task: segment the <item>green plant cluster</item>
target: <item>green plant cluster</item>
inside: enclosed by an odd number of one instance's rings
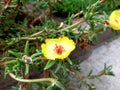
[[[71,90],[68,88],[72,88],[72,90],[75,90],[75,88],[68,85],[69,80],[71,79],[67,76],[72,76],[77,79],[75,80],[80,82],[79,86],[83,85],[87,86],[89,90],[95,90],[94,84],[90,84],[86,81],[89,79],[96,79],[104,75],[109,75],[114,76],[112,70],[112,66],[104,66],[103,70],[97,75],[93,75],[92,70],[88,75],[82,76],[79,74],[81,70],[80,65],[80,60],[71,60],[69,57],[64,60],[55,60],[53,61],[45,59],[40,47],[43,42],[48,38],[57,38],[62,36],[66,36],[74,40],[77,45],[78,43],[80,47],[84,49],[87,46],[91,45],[92,42],[97,39],[97,35],[103,33],[109,27],[105,23],[106,20],[108,20],[110,14],[113,10],[118,9],[120,5],[118,0],[7,0],[1,0],[0,3],[0,49],[3,54],[2,58],[0,62],[1,69],[4,69],[5,74],[4,77],[8,77],[6,76],[9,75],[14,79],[20,82],[17,87],[13,87],[13,90],[32,90],[32,86],[38,85],[41,90]],[[38,73],[39,71],[41,77],[37,79],[30,79],[29,75],[33,72],[34,68]],[[80,23],[86,22],[85,26]],[[23,60],[23,58],[27,58],[26,61]],[[27,87],[24,86],[27,85]]]
[[[39,89],[42,90],[57,90],[55,89],[62,90],[66,90],[67,87],[71,87],[71,85],[64,85],[69,82],[70,78],[69,75],[76,78],[77,79],[76,82],[81,82],[79,86],[80,88],[82,84],[84,86],[86,86],[90,89],[88,90],[95,90],[96,88],[94,84],[91,84],[86,81],[89,79],[100,79],[101,76],[106,75],[114,76],[114,73],[112,71],[112,66],[107,66],[105,63],[103,70],[102,70],[96,75],[93,74],[92,70],[87,74],[89,75],[84,76],[78,73],[82,72],[81,71],[79,63],[81,62],[74,60],[76,61],[74,61],[69,58],[64,59],[66,60],[60,60],[50,61],[52,60],[46,61],[42,61],[42,57],[40,60],[40,56],[43,56],[42,52],[40,50],[36,50],[36,52],[35,53],[30,55],[29,51],[30,51],[29,43],[27,40],[24,50],[24,52],[17,52],[9,50],[8,52],[10,53],[10,57],[4,57],[3,59],[7,60],[8,63],[7,64],[5,67],[5,78],[9,73],[12,78],[14,77],[10,74],[13,73],[15,74],[14,78],[19,81],[21,82],[18,87],[13,86],[13,90],[25,90],[30,89],[28,90],[33,90],[33,87],[31,87],[35,85],[39,86]],[[36,79],[28,79],[28,81],[27,81],[24,79],[22,80],[21,78],[25,78],[26,77],[27,79],[28,74],[33,73],[31,74],[35,73],[34,69],[39,72],[41,76],[44,71],[44,70],[48,70],[48,74],[47,75],[51,74],[53,76],[50,78],[48,78],[48,80],[44,79],[46,80]],[[24,55],[29,56],[31,57],[32,61],[25,61],[22,59]],[[29,85],[27,89],[23,87],[24,83],[29,83]],[[21,77],[21,70],[25,71],[24,72]],[[15,78],[20,78],[20,79],[19,80]],[[56,80],[52,82],[53,81],[50,79]],[[11,62],[8,61],[11,60]],[[45,60],[44,58],[43,60]],[[73,86],[72,88],[74,88]]]
[[[66,16],[69,14],[73,14],[79,12],[81,9],[81,0],[62,0],[60,1],[53,7],[54,13],[58,13],[59,15],[63,14],[61,15]]]

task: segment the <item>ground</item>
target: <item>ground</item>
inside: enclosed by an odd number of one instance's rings
[[[87,59],[81,63],[82,73],[85,74],[89,73],[89,72],[92,68],[95,74],[96,73],[100,71],[104,68],[104,64],[106,63],[108,65],[112,65],[113,67],[113,69],[112,69],[115,74],[115,77],[109,76],[103,76],[101,77],[101,81],[98,80],[90,81],[95,84],[97,88],[96,90],[120,90],[120,37],[117,37],[116,39],[109,41],[111,42],[106,42],[99,47],[98,47],[93,50],[91,55],[90,55],[88,59]]]

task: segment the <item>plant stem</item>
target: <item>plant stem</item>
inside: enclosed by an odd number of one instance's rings
[[[57,81],[56,79],[52,78],[47,78],[35,79],[25,79],[17,78],[13,73],[9,73],[10,76],[17,81],[21,82],[25,82],[29,83],[34,82],[50,82],[55,84]]]
[[[45,16],[49,14],[48,13],[51,11],[49,9],[45,9],[47,10],[41,14],[30,23],[33,25],[39,24],[37,23],[41,21],[39,20],[44,20]]]
[[[107,0],[100,0],[100,3],[103,3]]]
[[[105,75],[107,74],[103,72],[97,75],[93,75],[87,77],[89,78],[93,78],[92,79],[100,77],[104,75]]]
[[[12,0],[8,0],[5,6],[5,9],[11,4]]]
[[[0,66],[4,66],[4,65],[12,63],[17,62],[16,60],[12,60],[10,61],[0,62]]]
[[[80,24],[81,23],[85,22],[84,18],[81,18],[80,20],[73,24],[62,29],[58,30],[59,31],[67,30],[76,26]]]
[[[13,73],[9,73],[10,76],[17,81],[26,83],[39,82],[50,82],[54,85],[57,81],[56,79],[52,78],[47,78],[35,79],[21,79],[16,77]]]
[[[30,37],[34,37],[46,31],[44,30],[37,32],[31,35],[30,36]]]
[[[73,19],[74,19],[84,13],[83,12],[81,9],[81,11],[75,14],[72,18]],[[100,4],[104,3],[106,0],[100,0],[99,3]],[[94,4],[91,5],[94,6]],[[87,9],[89,8],[88,6]]]
[[[100,77],[104,75],[105,75],[107,74],[103,72],[97,75],[95,75],[87,76],[76,73],[68,69],[67,70],[67,71],[78,79],[83,79],[81,80],[91,78],[92,79]]]
[[[0,62],[0,66],[2,66],[12,63],[17,62],[17,60],[10,60],[12,61],[8,61]],[[39,56],[41,57],[36,58],[39,60],[48,60],[46,58]]]
[[[89,89],[91,90],[95,90],[97,88],[95,86],[88,83],[84,80],[81,80],[82,83],[87,86],[93,89]]]
[[[77,13],[71,18],[74,19],[79,16],[84,12],[82,11],[81,11]]]

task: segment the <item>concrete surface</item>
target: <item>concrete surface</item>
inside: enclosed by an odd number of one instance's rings
[[[81,67],[83,75],[84,74],[88,74],[91,69],[94,71],[94,75],[95,74],[100,71],[104,68],[104,64],[106,63],[108,65],[112,65],[113,67],[113,69],[112,69],[115,74],[115,77],[109,76],[103,76],[101,77],[101,81],[97,80],[92,80],[91,82],[95,84],[97,88],[96,90],[120,90],[120,37],[116,38],[117,39],[110,41],[112,42],[105,43],[99,47],[93,50],[92,54],[91,55],[88,59],[81,63]],[[82,90],[86,90],[88,89],[84,89]]]

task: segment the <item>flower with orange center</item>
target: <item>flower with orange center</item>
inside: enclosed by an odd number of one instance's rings
[[[111,13],[109,23],[111,28],[115,30],[120,30],[120,11],[118,10],[116,10]]]
[[[69,56],[70,53],[75,49],[75,45],[74,41],[70,39],[67,37],[62,37],[58,38],[52,39],[47,39],[44,41],[46,42],[41,45],[42,51],[42,52],[46,58],[52,60],[59,59],[63,59]]]

